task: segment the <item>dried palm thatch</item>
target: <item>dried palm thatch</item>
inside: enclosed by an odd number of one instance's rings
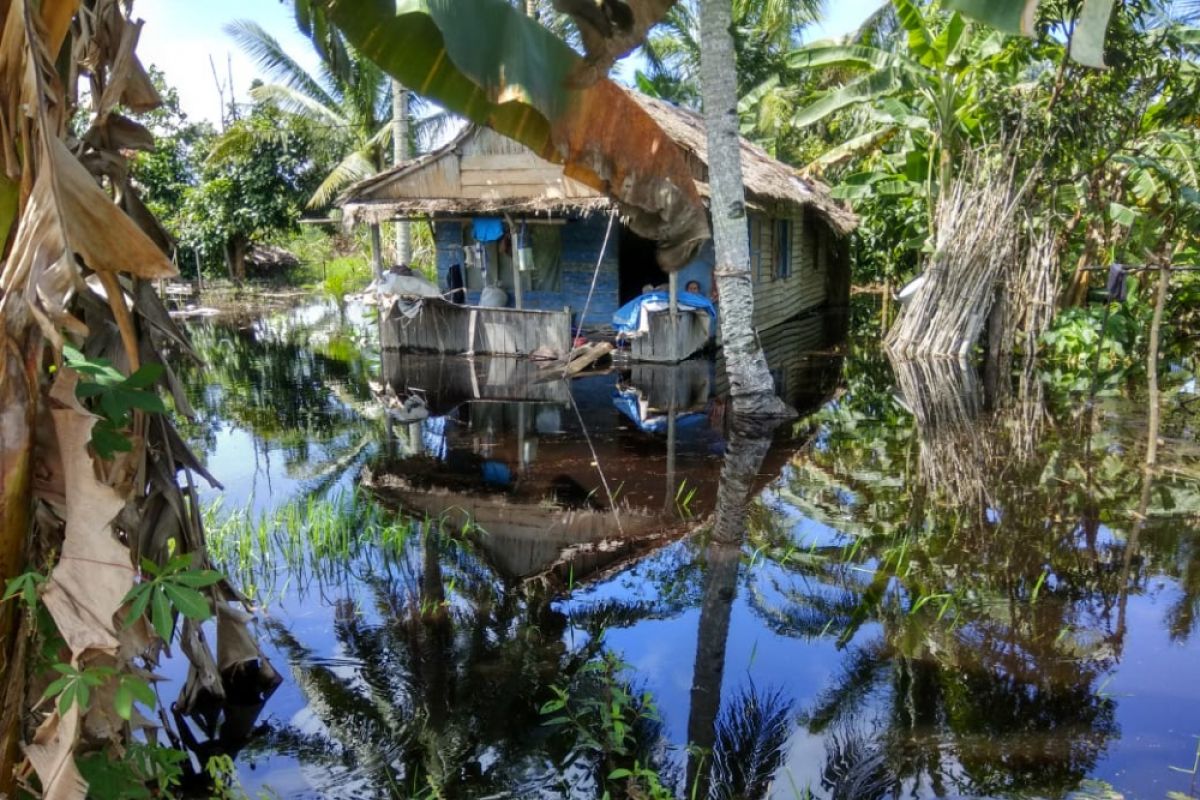
[[[898,388],[915,419],[919,444],[918,463],[921,485],[933,494],[944,498],[961,508],[981,508],[988,501],[988,483],[985,472],[985,434],[979,418],[982,407],[982,393],[976,370],[967,361],[950,359],[892,360]]]
[[[1018,228],[1014,217],[1019,201],[1034,178],[1031,174],[1022,188],[1015,187],[1013,173],[996,164],[1015,164],[1015,159],[1001,158],[997,163],[981,153],[969,156],[960,176],[943,190],[936,212],[936,248],[923,283],[888,334],[885,343],[890,352],[903,358],[930,357],[965,358],[979,339],[993,303],[998,282],[1011,271],[1015,262]]]
[[[502,212],[518,214],[588,214],[608,211],[618,205],[610,198],[573,180],[565,196],[557,184],[549,181],[540,192],[527,196],[528,185],[521,185],[516,196],[465,197],[461,194],[409,197],[397,189],[424,169],[442,163],[450,167],[449,176],[459,175],[459,160],[465,145],[478,131],[469,125],[446,145],[351,185],[337,200],[348,224],[384,222],[397,217],[444,214],[492,214]],[[780,206],[811,209],[841,237],[851,233],[857,225],[857,217],[833,198],[828,187],[771,157],[766,151],[744,139],[739,143],[747,202],[759,208]],[[705,123],[700,114],[628,89],[627,94],[643,108],[680,149],[702,199],[711,202]],[[419,184],[428,195],[445,190],[436,182]],[[524,152],[520,145],[505,141],[509,154]],[[452,188],[455,180],[452,176],[445,185]]]
[[[90,441],[98,418],[75,395],[80,376],[62,361],[63,344],[73,344],[91,359],[106,359],[127,376],[149,361],[164,364],[166,347],[196,357],[159,302],[148,281],[177,274],[167,254],[172,243],[129,184],[126,152],[154,146],[149,131],[122,113],[150,110],[160,99],[135,53],[141,28],[120,0],[11,0],[0,7],[0,254],[0,576],[8,580],[33,561],[52,567],[39,596],[64,641],[59,658],[81,670],[100,665],[121,674],[150,669],[167,646],[142,617],[127,625],[125,597],[138,578],[142,558],[163,564],[170,553],[189,553],[198,567],[206,562],[193,476],[209,477],[164,416],[137,410],[121,432],[131,449],[101,459]],[[72,800],[88,793],[73,757],[78,746],[109,747],[118,752],[133,726],[114,712],[115,677],[95,692],[89,707],[31,708],[27,701],[43,688],[44,677],[27,674],[22,644],[32,635],[7,603],[0,616],[0,675],[4,676],[0,737],[0,794],[13,792],[17,745],[29,730],[18,778],[36,772],[42,796]],[[277,680],[250,635],[234,589],[223,582],[204,591],[218,618],[215,657],[195,626],[184,625],[183,648],[192,665],[180,706],[188,713],[202,700],[224,696],[223,678],[252,665],[268,686]],[[184,414],[189,408],[178,379],[167,366],[156,383]],[[85,110],[89,127],[76,138],[68,123]],[[86,78],[88,108],[80,109],[78,84]]]

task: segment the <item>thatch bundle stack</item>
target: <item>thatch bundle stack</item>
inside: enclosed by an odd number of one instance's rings
[[[936,248],[923,283],[887,336],[886,345],[891,353],[902,358],[929,357],[965,358],[980,337],[995,297],[998,280],[1011,268],[1016,257],[1017,227],[1014,217],[1019,192],[1014,191],[1011,175],[989,168],[980,156],[962,171],[962,176],[946,187],[939,202],[936,217]]]

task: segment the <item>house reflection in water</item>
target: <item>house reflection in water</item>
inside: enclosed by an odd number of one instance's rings
[[[719,364],[697,360],[676,364],[631,364],[571,381],[545,381],[534,362],[507,358],[465,359],[384,352],[382,376],[397,397],[420,396],[429,417],[409,424],[394,423],[390,450],[364,476],[364,483],[387,503],[414,514],[443,519],[457,529],[469,521],[483,532],[479,545],[505,579],[552,578],[577,583],[602,574],[691,531],[714,510],[727,424]],[[803,355],[829,347],[831,316],[814,314],[783,327],[775,343],[792,351],[775,353],[776,381],[802,413],[816,408],[830,396],[839,377],[840,359],[827,355]],[[765,460],[755,484],[759,489],[778,474],[790,455],[788,426]]]

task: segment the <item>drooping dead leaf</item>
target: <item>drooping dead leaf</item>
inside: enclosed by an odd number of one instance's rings
[[[149,151],[154,149],[154,135],[144,126],[119,114],[110,114],[93,124],[83,138],[85,142],[98,150],[138,150]]]
[[[80,323],[65,311],[72,296],[84,288],[72,253],[77,254],[93,270],[110,273],[124,271],[146,278],[170,277],[178,273],[162,252],[100,188],[87,171],[57,138],[48,138],[43,154],[42,166],[22,217],[11,253],[0,279],[0,289],[5,294],[1,308],[10,314],[27,310],[14,305],[19,297],[58,326],[78,330]]]
[[[124,506],[124,500],[110,487],[95,478],[88,445],[96,418],[71,409],[57,409],[52,412],[62,460],[66,488],[65,535],[61,557],[50,576],[43,598],[69,648],[76,656],[92,649],[115,655],[120,645],[113,618],[133,583],[134,574],[127,549],[113,535],[111,523]]]
[[[78,0],[44,0],[40,5],[42,22],[44,27],[44,39],[47,50],[52,56],[56,56],[64,41],[79,5]]]
[[[188,619],[184,619],[180,639],[180,647],[189,662],[188,674],[178,700],[178,705],[185,715],[203,705],[207,699],[224,699],[225,693],[219,670],[200,625]]]
[[[167,258],[127,215],[123,213],[101,189],[87,171],[59,140],[53,138],[47,147],[51,173],[57,186],[60,221],[69,248],[80,256],[88,267],[99,272],[125,272],[140,278],[151,279],[174,277],[179,273]]]
[[[219,669],[222,673],[230,669],[259,659],[261,655],[258,645],[248,629],[248,623],[253,619],[252,615],[238,609],[226,602],[217,603],[218,618],[217,643],[217,661]]]
[[[79,706],[75,703],[61,718],[55,710],[39,727],[31,743],[25,747],[26,755],[41,781],[43,800],[85,800],[88,786],[75,765],[74,748],[79,732]]]
[[[649,30],[663,18],[676,0],[553,0],[556,9],[571,16],[579,31],[587,55],[572,77],[577,85],[587,85],[608,74],[615,62],[637,48],[644,40]]]
[[[688,163],[680,147],[639,103],[624,89],[608,79],[601,79],[575,95],[568,109],[554,124],[552,137],[567,176],[618,198],[632,230],[659,243],[657,257],[660,267],[672,272],[688,264],[710,234],[706,210],[701,200]]]

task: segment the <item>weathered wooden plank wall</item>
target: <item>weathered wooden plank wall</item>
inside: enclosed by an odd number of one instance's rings
[[[561,355],[569,353],[571,338],[569,315],[563,311],[556,312],[461,306],[437,300],[426,300],[417,316],[410,319],[393,308],[384,318],[381,337],[384,348],[422,352],[461,354],[471,351],[478,354],[528,356],[543,347]],[[471,314],[475,315],[475,334],[473,343],[470,336]]]
[[[484,356],[471,359],[455,356],[446,356],[385,350],[382,355],[382,375],[397,394],[405,395],[416,389],[425,397],[430,413],[438,415],[447,413],[460,403],[471,401],[547,402],[565,404],[570,400],[568,383],[564,381],[540,381],[543,374],[535,362],[524,359]]]
[[[568,305],[572,311],[572,324],[578,328],[603,241],[608,220],[606,214],[594,214],[587,217],[567,220],[560,228],[562,240],[561,261],[561,290],[557,292],[525,290],[523,300],[526,308],[560,312]],[[619,223],[615,223],[597,278],[595,293],[584,324],[588,327],[610,327],[612,314],[619,306],[619,245],[621,230]],[[445,291],[448,287],[448,276],[451,265],[463,263],[462,247],[469,236],[459,220],[435,223],[435,237],[439,285]],[[468,292],[468,302],[478,303],[480,292]]]
[[[830,258],[819,246],[818,228],[824,227],[810,211],[800,215],[791,217],[790,275],[782,278],[776,275],[775,218],[760,217],[756,263],[751,265],[757,279],[755,286],[755,327],[761,330],[784,322],[804,312],[820,306],[826,302]]]
[[[649,329],[646,334],[631,340],[630,353],[632,358],[642,361],[664,363],[674,363],[688,359],[697,354],[711,339],[711,318],[707,313],[685,312],[680,313],[677,329],[672,324],[669,311],[649,313],[648,322]]]

